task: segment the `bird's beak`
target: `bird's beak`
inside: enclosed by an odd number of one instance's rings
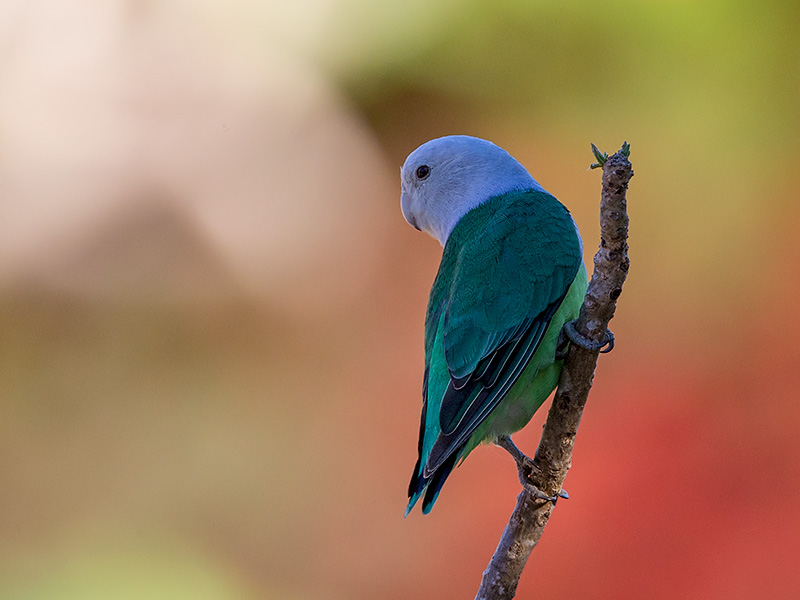
[[[407,222],[412,226],[419,231],[422,231],[415,221],[410,205],[411,201],[410,197],[404,189],[401,193],[401,207],[403,215]]]

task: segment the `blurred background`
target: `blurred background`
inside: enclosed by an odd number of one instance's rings
[[[793,0],[680,2],[511,0],[409,0],[396,4],[359,0],[233,1],[99,0],[0,1],[0,597],[32,600],[134,598],[251,599],[472,598],[519,491],[514,465],[502,449],[480,447],[449,480],[433,513],[402,518],[418,433],[424,310],[441,248],[405,224],[399,209],[399,168],[408,152],[430,138],[459,132],[486,137],[506,148],[571,209],[583,233],[589,265],[597,244],[600,174],[589,170],[591,141],[610,153],[629,140],[635,172],[629,192],[632,268],[612,326],[618,341],[615,352],[601,358],[566,485],[572,499],[559,505],[521,580],[519,598],[800,598],[800,403],[799,384],[800,186],[800,5]],[[533,453],[544,414],[515,439]]]

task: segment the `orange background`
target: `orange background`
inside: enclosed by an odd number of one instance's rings
[[[800,598],[799,271],[800,11],[796,2],[559,2],[412,0],[394,5],[355,0],[307,0],[295,3],[35,0],[0,5],[0,597],[34,599],[66,598],[387,599],[473,597],[520,487],[510,458],[498,448],[480,448],[452,475],[431,515],[402,517],[416,450],[425,303],[441,251],[435,241],[409,228],[400,214],[398,171],[406,154],[431,137],[460,132],[486,137],[505,147],[571,209],[583,233],[589,265],[597,243],[600,173],[588,171],[591,141],[610,153],[629,140],[635,172],[629,192],[631,271],[612,326],[618,347],[600,361],[566,485],[572,499],[559,505],[522,578],[519,598]],[[515,441],[531,453],[538,442],[542,414]]]

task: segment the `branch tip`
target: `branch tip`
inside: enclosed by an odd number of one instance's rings
[[[596,161],[590,165],[589,170],[603,167],[608,158],[607,153],[601,152],[595,144],[591,142],[591,149]]]

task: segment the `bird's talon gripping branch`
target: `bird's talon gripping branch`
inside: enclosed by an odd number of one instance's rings
[[[556,495],[552,496],[547,495],[527,479],[527,477],[521,470],[519,471],[522,487],[532,495],[534,499],[552,502],[555,506],[559,498],[569,499],[569,495],[565,490],[561,489]]]
[[[599,353],[608,353],[612,351],[614,347],[615,339],[613,332],[607,328],[606,332],[605,337],[603,344],[599,350]]]
[[[516,463],[518,471],[519,480],[523,488],[531,494],[535,499],[553,502],[555,504],[559,498],[569,498],[568,492],[562,490],[555,496],[549,496],[537,488],[531,481],[531,475],[536,469],[535,463],[515,445],[509,436],[500,436],[495,440],[495,444],[509,452]]]
[[[556,504],[559,498],[559,497],[563,497],[560,493],[555,496],[549,496],[540,490],[532,484],[528,483],[523,483],[523,488],[537,500],[548,501]]]
[[[607,353],[613,350],[615,339],[613,334],[610,330],[606,330],[604,340],[599,342],[592,340],[581,334],[575,329],[574,321],[570,321],[565,324],[560,333],[556,353],[556,359],[564,358],[568,352],[567,343],[572,343],[591,351],[596,351],[600,353]]]

